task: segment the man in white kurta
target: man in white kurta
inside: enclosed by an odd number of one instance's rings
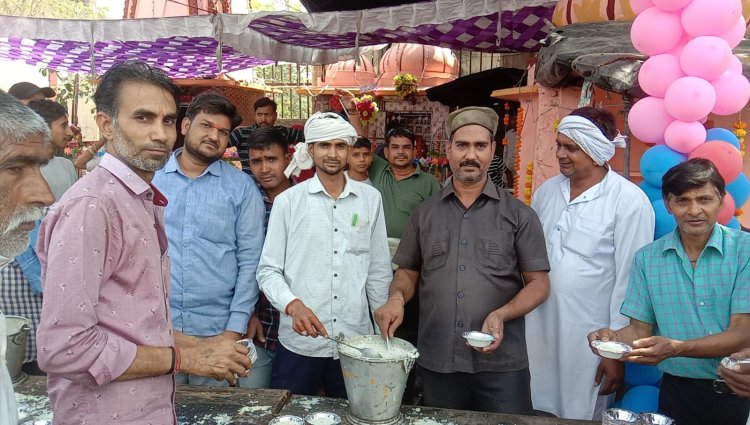
[[[612,115],[595,108],[581,108],[562,120],[558,130],[557,153],[561,173],[545,182],[534,194],[532,205],[542,222],[551,269],[550,274],[551,289],[549,299],[526,317],[526,331],[531,377],[533,409],[572,419],[598,419],[610,399],[604,394],[613,392],[622,381],[622,365],[615,361],[597,358],[588,348],[586,336],[590,331],[606,326],[617,329],[628,324],[628,318],[618,313],[625,295],[632,258],[637,250],[653,240],[654,212],[645,194],[636,186],[609,168],[607,162],[614,154],[615,146],[623,141],[616,134]]]

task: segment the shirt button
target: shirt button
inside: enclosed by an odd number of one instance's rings
[[[464,293],[462,292],[458,292],[458,295],[457,293],[458,298],[462,298],[464,297]]]
[[[183,247],[188,247],[188,243],[183,243]]]
[[[469,215],[468,214],[464,214],[463,217],[464,219],[468,219],[469,217]]]
[[[339,299],[338,298],[335,294],[333,298],[335,299]]]
[[[338,206],[334,205],[333,208],[336,209],[337,207]]]
[[[338,320],[335,318],[334,317],[333,322],[336,322]]]
[[[337,277],[339,275],[336,273],[334,273],[334,277]]]
[[[710,331],[709,330],[708,335],[713,335],[713,333],[714,332]]]
[[[467,241],[465,240],[461,240],[461,244],[464,245],[468,244],[467,243]]]
[[[191,205],[191,203],[189,202],[185,204],[187,205],[186,206],[190,207]]]
[[[465,269],[465,266],[463,265],[462,265],[458,268],[462,271],[466,270]]]
[[[464,328],[462,327],[464,326],[462,321],[458,321],[460,322],[457,322],[457,326],[460,328]]]
[[[183,270],[187,270],[190,268],[188,266],[184,266],[183,269]]]
[[[705,304],[705,303],[701,301],[700,303],[699,301],[699,305],[701,306],[704,306]]]
[[[339,229],[335,228],[334,231],[337,232],[338,230]]]
[[[184,228],[189,228],[190,226],[191,225],[188,224],[184,225]]]
[[[334,250],[334,254],[337,254],[339,252],[336,250]]]

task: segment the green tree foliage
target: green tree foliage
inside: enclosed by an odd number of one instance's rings
[[[89,19],[98,19],[106,17],[106,9],[96,7],[92,0],[2,0],[0,3],[0,15],[7,15],[46,18]]]

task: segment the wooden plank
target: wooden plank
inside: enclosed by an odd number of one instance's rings
[[[243,424],[266,424],[277,415],[290,398],[289,392],[283,390],[234,388],[220,387],[205,387],[178,385],[175,397],[175,408],[179,424],[213,424],[220,423]],[[34,376],[15,386],[15,390],[19,404],[26,407],[27,413],[36,418],[51,418],[52,416],[46,392],[46,377]]]
[[[522,98],[530,98],[534,95],[538,93],[538,88],[535,84],[534,86],[529,86],[515,87],[497,90],[496,90],[491,93],[491,97],[506,100],[512,100],[517,101]]]
[[[410,406],[402,406],[401,411],[404,417],[404,425],[469,425],[486,424],[509,425],[593,425],[601,422],[589,421],[569,420],[553,418],[478,412],[433,408]],[[342,399],[302,396],[291,396],[289,403],[282,408],[280,415],[293,415],[301,417],[313,412],[323,411],[337,413],[342,419],[342,424],[349,424],[345,417],[348,411],[348,402]]]

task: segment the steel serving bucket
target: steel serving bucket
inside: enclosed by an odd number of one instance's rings
[[[13,384],[23,381],[25,376],[22,371],[22,367],[26,351],[26,343],[31,325],[31,321],[26,318],[18,316],[5,316],[6,336],[7,341],[6,356],[7,365]]]
[[[409,372],[415,363],[417,352],[413,345],[406,341],[398,338],[390,338],[392,349],[411,354],[395,358],[389,356],[379,359],[364,358],[351,354],[342,344],[338,345],[341,365],[349,403],[349,411],[346,416],[349,423],[356,425],[372,424],[383,425],[401,424],[403,420],[400,410],[401,403]],[[371,347],[375,345],[381,353],[385,351],[385,341],[378,335],[367,335],[355,337],[347,337],[344,342],[359,347]]]

